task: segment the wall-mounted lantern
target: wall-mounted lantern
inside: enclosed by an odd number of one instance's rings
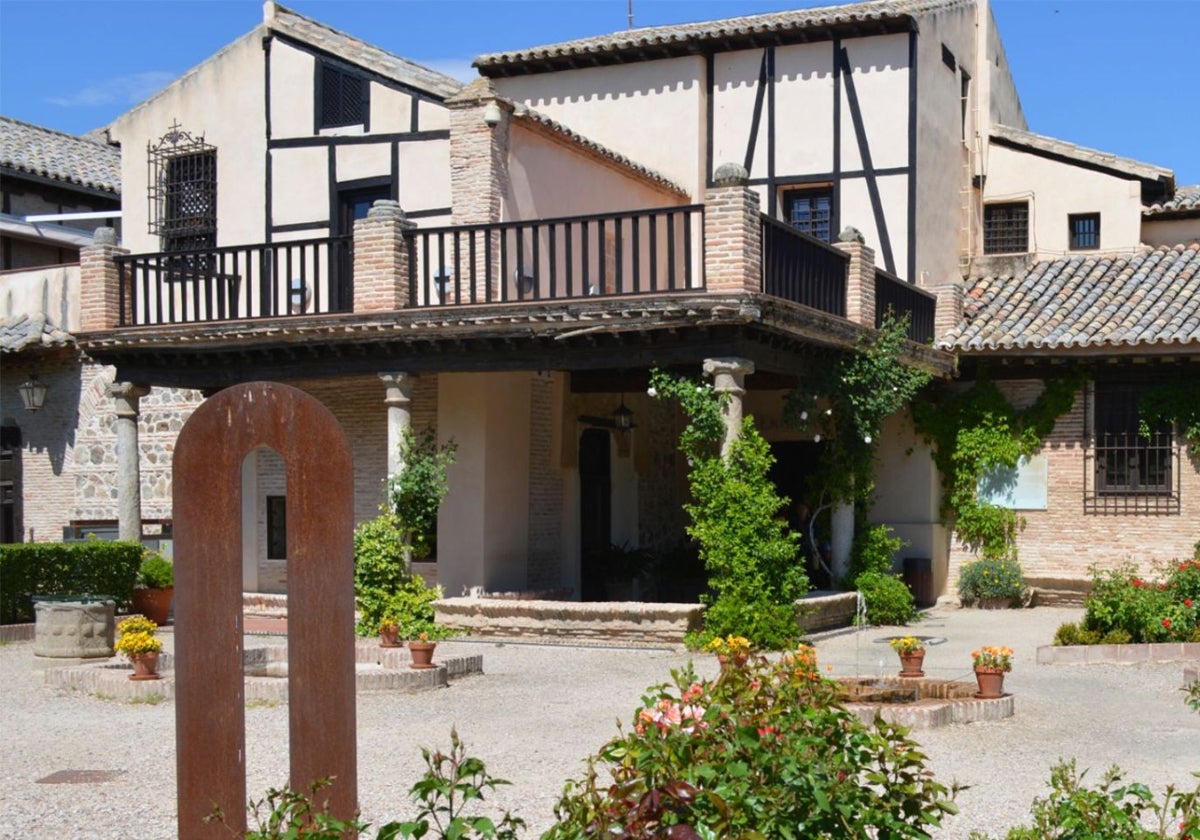
[[[24,406],[26,410],[33,412],[40,410],[44,404],[47,388],[35,375],[31,374],[28,380],[17,387]]]
[[[625,406],[622,394],[620,406],[613,412],[613,420],[615,428],[620,431],[627,431],[634,428],[633,419],[633,412]]]

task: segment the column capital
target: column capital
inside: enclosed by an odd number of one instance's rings
[[[395,405],[405,405],[411,402],[415,376],[405,372],[379,373],[378,375],[386,390],[385,403],[390,406]]]
[[[740,394],[744,393],[744,377],[749,374],[753,374],[755,369],[754,362],[748,359],[737,357],[706,358],[703,363],[703,372],[714,380],[714,390],[718,393],[729,393]]]
[[[144,384],[129,382],[114,382],[107,384],[106,393],[115,400],[115,408],[117,416],[137,417],[139,413],[139,399],[150,392],[150,387]]]

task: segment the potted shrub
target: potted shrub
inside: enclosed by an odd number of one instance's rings
[[[974,669],[979,689],[977,696],[982,699],[998,698],[1003,696],[1003,685],[1005,674],[1011,670],[1013,649],[1003,646],[984,646],[972,652]]]
[[[1026,587],[1021,568],[1015,556],[1009,554],[982,557],[978,560],[964,564],[961,568],[958,589],[963,605],[973,605],[987,609],[1006,609],[1024,598]]]
[[[174,585],[173,564],[158,550],[145,549],[140,565],[132,599],[134,611],[140,613],[158,626],[164,625],[168,622]]]
[[[897,653],[901,662],[900,677],[916,678],[925,676],[922,667],[926,650],[922,641],[913,636],[909,635],[891,639],[890,645]]]
[[[432,661],[433,656],[438,641],[449,637],[451,633],[448,629],[434,623],[421,621],[412,623],[406,627],[406,635],[411,656],[410,669],[428,669],[436,667]]]
[[[133,616],[122,621],[118,626],[119,637],[115,645],[116,651],[129,659],[135,672],[129,676],[129,680],[151,680],[160,678],[157,672],[159,655],[163,643],[155,635],[158,625],[144,616]]]
[[[378,631],[380,639],[380,646],[384,648],[391,648],[402,647],[403,643],[399,639],[401,628],[399,622],[394,613],[387,613],[380,621],[378,625]]]

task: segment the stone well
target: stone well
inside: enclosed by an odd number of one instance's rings
[[[110,600],[64,600],[63,601],[40,600],[35,602],[35,616],[34,655],[42,657],[65,659],[85,659],[112,657],[115,633],[114,602]]]

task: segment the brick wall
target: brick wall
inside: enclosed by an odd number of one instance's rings
[[[274,450],[264,449],[256,451],[252,456],[257,459],[257,476],[258,484],[255,502],[255,523],[258,575],[258,592],[287,592],[287,558],[267,558],[267,496],[287,495],[287,482],[282,458]]]
[[[529,552],[527,567],[527,587],[531,589],[550,589],[561,585],[560,563],[562,550],[563,498],[563,478],[557,457],[559,450],[555,434],[560,412],[555,402],[558,390],[552,376],[537,374],[532,378],[530,411]]]
[[[706,192],[704,223],[705,275],[708,292],[716,293],[758,292],[761,288],[762,244],[761,220],[758,194],[746,186],[714,186]]]
[[[1071,411],[1061,417],[1041,450],[1046,455],[1048,480],[1047,509],[1018,511],[1027,523],[1018,538],[1019,558],[1027,577],[1035,581],[1087,581],[1092,563],[1108,569],[1129,560],[1148,568],[1150,563],[1192,556],[1194,542],[1200,538],[1200,460],[1187,456],[1186,447],[1181,447],[1181,515],[1161,516],[1140,514],[1102,515],[1084,513],[1085,462],[1084,457],[1085,402],[1081,392]],[[1028,380],[997,383],[1016,407],[1027,407],[1042,390],[1041,381]],[[975,558],[954,540],[951,547],[949,593],[955,592],[960,564]]]
[[[397,202],[380,202],[369,210],[367,218],[354,222],[354,295],[353,308],[355,312],[395,311],[408,306],[409,290],[408,248],[403,235],[404,231],[415,227],[414,223],[407,221]]]
[[[96,242],[80,250],[80,328],[82,332],[100,331],[116,327],[120,319],[119,292],[119,277],[113,257],[122,254],[129,254],[128,250],[109,243]],[[126,301],[127,315],[130,301]]]
[[[850,321],[871,327],[875,326],[876,305],[875,298],[875,278],[874,251],[859,241],[838,241],[835,246],[850,256],[847,272],[846,303],[846,315]]]

